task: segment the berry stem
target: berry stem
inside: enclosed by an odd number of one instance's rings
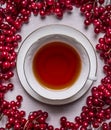
[[[3,113],[1,114],[0,115],[0,121],[1,121],[4,115]]]

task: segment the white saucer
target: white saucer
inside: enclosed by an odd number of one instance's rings
[[[30,95],[37,100],[44,103],[54,105],[60,105],[69,103],[74,101],[78,99],[84,94],[85,94],[92,84],[95,78],[96,81],[97,64],[97,60],[96,56],[95,51],[89,40],[83,34],[77,30],[71,27],[64,25],[56,24],[52,24],[54,25],[50,25],[42,27],[36,30],[29,35],[23,42],[23,43],[20,48],[18,53],[17,60],[17,73],[20,81],[23,87],[27,92]],[[84,47],[86,50],[89,56],[90,62],[90,73],[89,75],[90,79],[88,79],[86,83],[79,92],[70,98],[63,100],[51,100],[44,98],[39,95],[33,90],[32,89],[27,82],[26,78],[25,78],[23,66],[24,62],[24,59],[28,49],[29,49],[31,45],[42,37],[47,36],[45,35],[50,35],[52,34],[61,34],[69,36],[76,39],[77,41],[81,42]]]

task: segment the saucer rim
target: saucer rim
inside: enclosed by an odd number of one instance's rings
[[[24,78],[23,77],[24,74],[23,73],[21,74],[19,70],[20,70],[20,65],[19,61],[21,61],[21,57],[22,57],[21,53],[23,50],[22,51],[23,45],[23,44],[22,44],[19,49],[18,51],[17,62],[17,68],[16,66],[17,71],[17,75],[22,86],[26,91],[27,93],[37,100],[44,103],[48,104],[57,105],[61,105],[72,102],[78,99],[87,92],[90,87],[93,83],[93,81],[89,79],[79,92],[73,96],[67,99],[61,100],[53,100],[47,99],[43,97],[38,94],[31,88],[30,87],[27,83],[26,79]],[[24,42],[27,38],[28,37],[33,33],[39,29],[49,26],[52,28],[54,27],[52,26],[58,26],[58,27],[62,26],[66,27],[70,29],[74,29],[79,32],[88,40],[90,44],[89,44],[94,54],[93,55],[93,59],[92,61],[90,57],[91,62],[94,61],[96,63],[95,72],[93,68],[93,71],[94,75],[96,76],[97,72],[97,59],[95,51],[91,43],[86,36],[76,29],[72,27],[65,25],[61,24],[63,25],[57,24],[53,24],[51,25],[47,25],[39,28],[34,31],[29,35],[26,38],[23,42],[24,43]]]

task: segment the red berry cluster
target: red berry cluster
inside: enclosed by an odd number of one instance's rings
[[[0,4],[6,4],[6,7],[4,11],[6,14],[10,12],[10,16],[9,14],[7,18],[8,23],[13,24],[18,28],[16,29],[20,29],[21,28],[21,24],[28,21],[29,17],[31,13],[31,11],[34,15],[38,15],[38,13],[43,17],[47,15],[53,14],[56,15],[56,16],[61,18],[63,15],[64,11],[68,10],[72,10],[73,8],[72,4],[72,0],[57,0],[59,1],[51,0],[37,0],[39,1],[35,0],[1,0]],[[19,17],[18,17],[18,14],[20,14]],[[16,19],[17,17],[19,18],[17,19]],[[15,18],[16,20],[15,22]]]
[[[8,118],[4,129],[2,126],[0,130],[12,130],[10,129],[17,130],[85,130],[95,128],[99,128],[103,130],[111,130],[111,121],[107,122],[108,119],[111,119],[111,1],[99,0],[0,0],[0,121],[4,116]],[[76,116],[74,121],[71,122],[64,116],[60,118],[60,128],[54,128],[54,126],[47,123],[46,120],[48,116],[48,113],[41,110],[34,111],[29,114],[28,118],[25,117],[26,113],[24,110],[20,110],[22,100],[22,96],[18,95],[15,100],[9,102],[5,100],[5,95],[9,90],[13,90],[14,85],[10,81],[9,79],[13,77],[14,73],[13,74],[13,69],[16,65],[16,60],[17,52],[15,51],[18,45],[22,38],[20,34],[18,34],[23,24],[29,23],[29,18],[31,14],[38,15],[38,14],[42,17],[53,14],[59,18],[63,18],[62,17],[65,11],[71,11],[74,6],[80,8],[81,13],[85,16],[85,26],[92,24],[94,25],[94,31],[96,34],[101,33],[105,33],[103,37],[99,38],[98,43],[96,46],[97,51],[100,53],[100,57],[104,60],[104,65],[103,70],[105,74],[105,77],[101,79],[101,85],[95,86],[91,89],[91,95],[87,97],[86,101],[86,105],[82,107],[82,110],[79,116]],[[6,81],[9,81],[7,84]]]
[[[110,26],[111,28],[111,6],[110,4],[105,6],[101,5],[104,3],[104,0],[99,0],[101,1],[90,2],[86,4],[83,4],[80,9],[80,10],[85,17],[84,24],[87,26],[91,24],[95,25],[94,26],[94,32],[97,34],[101,32],[104,32],[105,33]]]

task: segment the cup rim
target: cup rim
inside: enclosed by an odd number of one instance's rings
[[[35,87],[30,83],[28,79],[29,79],[31,78],[27,77],[27,70],[25,70],[25,63],[27,55],[27,54],[32,47],[36,44],[37,44],[38,39],[36,42],[32,43],[32,44],[28,49],[24,59],[24,63],[23,68],[25,77],[28,84],[31,88],[32,89],[41,96],[48,99],[55,100],[61,100],[66,99],[71,97],[80,91],[82,88],[86,83],[89,77],[90,69],[90,59],[88,54],[85,48],[81,43],[82,42],[79,42],[75,39],[69,36],[64,35],[65,38],[65,36],[70,38],[76,41],[77,43],[75,44],[79,44],[85,52],[87,56],[88,61],[88,65],[87,68],[88,66],[87,70],[88,68],[87,74],[84,81],[83,79],[80,86],[80,87],[77,88],[76,85],[78,84],[75,85],[73,82],[72,86],[68,87],[67,89],[59,90],[54,90],[48,89],[44,87],[36,80],[37,86],[38,87]],[[54,35],[62,35],[60,34],[51,34]],[[34,76],[33,74],[33,81],[35,77]],[[78,82],[78,79],[77,78],[77,83],[80,81],[80,78],[79,81]],[[67,44],[71,46],[70,44],[66,43]],[[45,37],[49,36],[51,35],[48,35]],[[81,73],[80,71],[80,75],[82,75]],[[35,52],[34,52],[32,53],[37,53]],[[81,55],[80,56],[81,58]]]

